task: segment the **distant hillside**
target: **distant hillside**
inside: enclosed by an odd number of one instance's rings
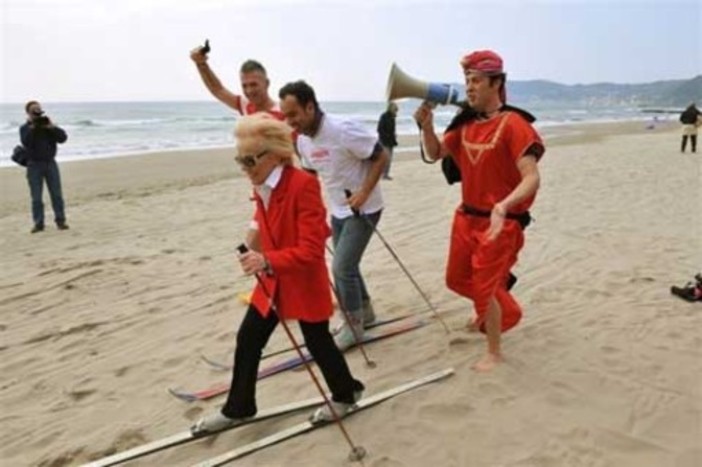
[[[702,104],[702,74],[688,80],[670,80],[639,84],[624,84],[602,83],[583,85],[566,85],[544,80],[516,81],[508,81],[508,98],[510,102],[523,105],[570,105],[585,106],[608,105],[622,105],[640,107],[674,107],[683,108],[693,101]]]

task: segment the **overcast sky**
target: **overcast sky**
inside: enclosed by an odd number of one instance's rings
[[[209,37],[212,48],[210,64],[228,88],[239,93],[238,66],[247,58],[259,59],[268,68],[274,96],[285,82],[303,78],[316,88],[320,100],[383,100],[390,65],[394,61],[412,75],[434,82],[461,82],[459,57],[470,50],[492,48],[503,56],[510,79],[546,79],[568,84],[601,82],[636,83],[667,79],[688,79],[702,72],[702,0],[548,0],[441,1],[393,0],[1,0],[2,34],[0,96],[3,103],[38,99],[44,102],[75,101],[210,100],[189,57],[189,50]]]

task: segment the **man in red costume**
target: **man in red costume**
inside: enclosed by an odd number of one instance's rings
[[[472,300],[477,316],[468,326],[487,334],[487,352],[473,367],[479,371],[489,371],[502,360],[500,344],[501,333],[515,326],[520,320],[522,313],[519,305],[507,289],[509,271],[516,262],[518,253],[524,242],[523,229],[529,221],[528,211],[534,200],[540,181],[537,163],[544,152],[544,146],[538,134],[521,112],[505,105],[505,75],[502,59],[494,52],[486,50],[474,52],[463,57],[460,63],[464,72],[468,102],[474,115],[456,126],[451,125],[440,141],[433,127],[433,115],[431,106],[425,103],[415,112],[415,118],[422,129],[422,141],[427,154],[434,160],[451,155],[460,170],[462,187],[462,203],[455,212],[446,275],[447,286],[455,292]]]

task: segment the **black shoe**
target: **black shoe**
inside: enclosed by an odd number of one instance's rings
[[[702,301],[702,289],[693,286],[690,282],[683,287],[671,286],[671,293],[689,302]]]
[[[68,230],[69,228],[69,226],[64,222],[62,223],[57,223],[57,228],[60,230]]]
[[[37,224],[31,229],[30,233],[36,233],[44,231],[44,225]]]

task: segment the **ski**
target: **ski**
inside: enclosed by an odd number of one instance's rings
[[[365,344],[381,340],[417,329],[427,324],[426,320],[412,319],[405,322],[399,322],[394,326],[386,327],[375,331],[371,330],[364,335],[363,343]],[[169,388],[168,390],[170,394],[177,398],[187,402],[192,402],[202,400],[206,400],[224,393],[228,392],[230,385],[229,381],[226,383],[221,383],[206,389],[193,392]],[[259,370],[258,379],[262,379],[300,366],[305,363],[313,360],[311,355],[304,353],[304,360],[297,355]]]
[[[256,441],[232,450],[196,465],[196,467],[213,467],[220,466],[254,452],[315,429],[333,424],[333,422],[328,423],[316,424],[309,421],[305,421]],[[407,383],[360,400],[349,414],[350,415],[378,404],[386,400],[424,385],[444,379],[452,375],[454,370],[450,368]]]
[[[318,406],[324,403],[324,399],[320,396],[318,397],[282,405],[259,411],[257,415],[236,426],[210,434],[200,435],[195,436],[189,430],[178,433],[174,435],[150,442],[136,447],[92,462],[84,465],[83,467],[105,467],[118,464],[154,453],[164,449],[182,444],[209,436],[215,435],[228,430],[277,416],[309,408]]]
[[[410,314],[392,318],[385,320],[379,320],[369,325],[366,329],[367,330],[393,323],[413,316],[415,315]],[[204,362],[211,366],[215,369],[225,371],[232,371],[232,365],[223,363],[213,360],[206,356],[202,355],[201,358]],[[284,353],[289,352],[294,350],[294,347],[288,347],[267,353],[262,356],[262,360]],[[300,345],[301,348],[305,348],[306,346],[303,341]]]

